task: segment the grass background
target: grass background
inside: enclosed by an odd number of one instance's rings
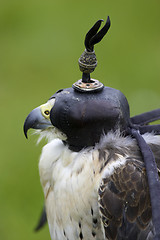
[[[120,89],[127,97],[130,104],[131,116],[160,106],[160,0],[133,0],[110,1],[106,0],[93,1],[53,0],[30,0],[26,1],[16,0],[0,0],[0,105],[1,112],[0,123],[1,131],[0,144],[1,148],[0,169],[0,239],[7,240],[33,240],[50,239],[47,226],[37,234],[33,231],[43,205],[43,195],[39,180],[38,167],[38,161],[41,150],[43,144],[36,146],[36,137],[31,137],[26,141],[22,131],[24,119],[32,109],[46,101],[57,89],[70,87],[73,83],[82,77],[78,67],[77,61],[84,49],[83,41],[86,33],[93,24],[99,19],[106,19],[108,14],[111,19],[111,28],[102,42],[95,47],[99,65],[91,77],[101,80],[105,85]]]

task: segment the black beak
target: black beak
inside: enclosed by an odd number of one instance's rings
[[[52,126],[51,122],[42,115],[40,107],[38,107],[36,108],[30,112],[26,119],[25,120],[23,128],[24,132],[26,138],[28,138],[27,133],[30,128],[37,129],[45,129]]]

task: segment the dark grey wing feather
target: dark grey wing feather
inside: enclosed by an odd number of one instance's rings
[[[126,164],[118,168],[113,172],[111,176],[103,179],[101,185],[99,189],[99,200],[100,212],[102,219],[103,224],[106,237],[110,240],[115,240],[126,239],[133,240],[138,239],[143,240],[152,239],[153,235],[152,216],[148,184],[145,170],[143,162],[140,155],[137,158],[133,157],[126,158]],[[107,168],[107,165],[104,167]]]
[[[35,228],[35,231],[39,231],[41,229],[43,228],[41,227],[45,227],[43,226],[47,223],[47,219],[45,206],[44,205],[39,219],[37,224]]]
[[[152,240],[154,235],[153,230],[152,220],[151,222],[150,222],[145,230],[140,230],[136,223],[132,223],[127,220],[124,213],[122,222],[122,226],[119,228],[118,233],[117,240],[126,240],[124,239],[131,240]]]

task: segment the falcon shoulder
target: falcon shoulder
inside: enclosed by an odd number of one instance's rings
[[[102,180],[99,189],[99,207],[101,218],[104,234],[108,239],[116,240],[125,239],[142,239],[152,239],[154,230],[152,224],[152,213],[150,201],[149,191],[145,167],[141,154],[134,140],[122,138],[121,143],[116,140],[115,142],[119,144],[114,147],[114,139],[111,139],[110,143],[103,141],[103,146],[99,150],[99,157],[104,164],[102,171]],[[150,146],[155,156],[156,161],[159,169],[160,163],[160,137],[152,134],[145,134],[143,137]],[[106,155],[106,150],[110,152],[109,156]]]

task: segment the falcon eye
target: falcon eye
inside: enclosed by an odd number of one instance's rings
[[[53,99],[51,99],[44,104],[40,105],[40,109],[42,116],[46,119],[50,121],[50,112],[53,107],[55,102],[55,98]]]
[[[46,110],[44,111],[45,115],[49,115],[50,114],[49,110]]]

